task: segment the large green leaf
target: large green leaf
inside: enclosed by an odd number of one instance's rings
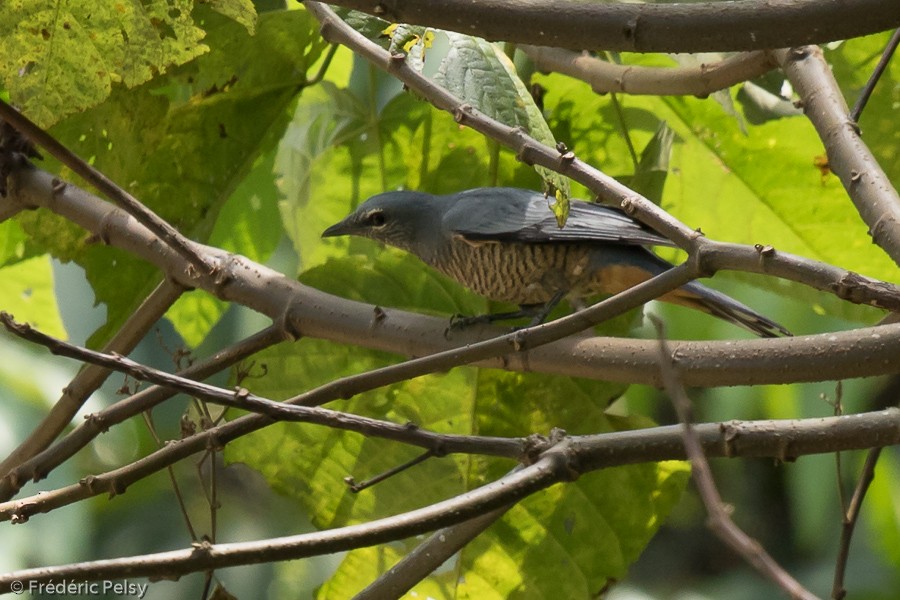
[[[555,146],[556,141],[547,123],[528,90],[517,74],[513,62],[494,45],[482,39],[453,32],[445,32],[450,41],[450,50],[442,62],[435,80],[464,102],[471,105],[491,117],[513,127],[521,127],[533,137],[546,145]],[[538,165],[536,169],[544,180],[546,189],[551,199],[551,206],[560,224],[564,223],[568,215],[569,183],[567,178]]]
[[[206,34],[192,16],[195,0],[152,0],[140,2],[129,0],[113,3],[95,0],[64,2],[53,0],[7,0],[0,5],[0,77],[10,93],[11,100],[39,125],[48,127],[67,115],[95,106],[107,98],[116,83],[132,88],[173,67],[187,62],[208,51],[209,47],[201,42]],[[255,14],[251,0],[217,0],[210,3],[214,9],[232,18],[250,32],[254,32]]]
[[[8,220],[0,223],[0,266],[11,264],[29,257],[28,244],[28,238],[21,226],[16,220]]]
[[[65,339],[67,335],[60,316],[55,293],[51,263],[48,254],[31,258],[0,268],[0,279],[3,283],[0,287],[0,309],[13,315],[17,321],[28,323],[46,334]]]
[[[132,91],[116,88],[106,103],[69,118],[55,127],[53,133],[93,164],[192,239],[206,242],[219,217],[220,211],[263,154],[273,148],[287,123],[290,105],[306,81],[306,72],[325,47],[316,30],[315,21],[304,11],[280,11],[262,16],[256,36],[250,36],[245,28],[212,12],[205,15],[212,52]],[[152,266],[112,249],[89,245],[83,232],[66,221],[40,212],[18,217],[28,231],[62,260],[77,260],[85,269],[99,300],[107,305],[108,323],[91,342],[102,340],[121,324],[162,277]],[[192,320],[190,309],[172,314],[177,326],[194,342],[219,317],[222,305],[205,303],[204,319]],[[228,247],[239,235],[233,232],[220,239],[226,247],[263,260],[278,239],[269,234],[244,237],[240,246]],[[245,216],[227,212],[220,231],[258,220],[260,206],[246,200],[254,193],[245,188],[236,199],[235,210]],[[274,203],[270,189],[268,197],[260,195],[257,202]]]

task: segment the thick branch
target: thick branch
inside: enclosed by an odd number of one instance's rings
[[[863,220],[868,226],[873,239],[896,263],[900,265],[900,196],[883,170],[862,139],[858,125],[849,118],[849,111],[831,70],[818,46],[775,51],[774,55],[784,70],[799,96],[805,113],[816,129],[825,146],[830,168],[840,179]],[[894,9],[900,12],[900,2],[894,2]]]
[[[353,549],[404,538],[458,523],[506,506],[555,483],[566,481],[576,475],[619,464],[685,458],[681,425],[563,439],[541,454],[536,462],[485,486],[431,506],[377,521],[316,533],[250,542],[212,545],[198,545],[191,549],[150,555],[17,571],[0,576],[0,593],[8,591],[13,581],[47,581],[54,578],[72,578],[96,580],[130,577],[175,577],[192,572],[238,565],[300,558]],[[696,436],[709,456],[769,456],[781,459],[797,458],[799,450],[821,452],[900,443],[900,409],[889,409],[881,412],[817,419],[696,425]],[[7,519],[12,514],[28,515],[45,509],[49,493],[0,506],[0,513]],[[165,452],[180,442],[174,443],[156,453]],[[91,482],[87,481],[76,488],[88,488]]]
[[[559,0],[548,2],[540,0],[411,0],[336,0],[333,4],[355,9],[395,22],[430,26],[482,37],[488,40],[533,44],[578,50],[606,50],[648,52],[690,52],[758,50],[846,39],[900,27],[900,4],[893,0],[783,0],[776,2],[765,0],[663,4],[606,3]]]
[[[51,175],[29,168],[11,177],[10,197],[30,206],[44,205],[93,232],[102,232],[101,239],[154,263],[171,278],[193,284],[226,301],[234,301],[273,318],[295,336],[304,335],[412,356],[448,353],[413,365],[398,366],[404,379],[467,363],[514,370],[537,371],[608,380],[658,385],[660,381],[653,341],[610,338],[572,338],[535,348],[551,336],[568,335],[591,324],[583,312],[570,315],[567,324],[549,323],[529,332],[510,334],[479,344],[475,343],[502,332],[495,328],[456,332],[449,340],[444,337],[447,320],[347,300],[318,291],[245,258],[197,244],[218,267],[212,275],[186,274],[183,260],[172,251],[154,244],[155,236],[114,207],[70,184],[58,190]],[[900,325],[888,325],[875,328],[783,339],[716,342],[672,342],[681,362],[678,367],[687,386],[710,386],[817,381],[900,372]],[[789,278],[850,299],[897,309],[897,289],[815,261],[765,249],[704,242],[704,252],[695,261],[698,273],[727,267],[730,259],[744,270]],[[678,232],[679,224],[647,202],[633,199],[627,205],[628,209],[663,233]],[[649,288],[635,288],[607,301],[618,309],[635,306],[672,288],[652,283]],[[835,349],[823,355],[823,346]]]
[[[565,74],[588,83],[594,92],[601,94],[615,92],[639,95],[691,95],[703,97],[741,82],[761,76],[777,65],[769,53],[760,51],[739,54],[717,62],[688,67],[648,67],[636,65],[622,65],[599,59],[588,54],[542,46],[521,45],[517,47],[524,52],[541,72],[555,72]]]
[[[782,461],[792,461],[803,455],[900,444],[900,409],[892,408],[883,411],[834,417],[791,420],[735,421],[694,425],[705,454],[710,457],[767,457]],[[122,494],[136,481],[210,447],[222,447],[233,440],[270,424],[271,420],[261,415],[249,415],[171,443],[134,463],[102,474],[88,477],[76,484],[13,501],[0,503],[0,521],[23,521],[34,515],[47,512],[93,496]],[[578,455],[578,463],[584,472],[608,467],[686,458],[680,426],[663,426],[653,428],[568,438],[568,444]],[[532,439],[530,445],[540,447],[540,443]],[[508,440],[509,447],[516,444],[516,440]]]

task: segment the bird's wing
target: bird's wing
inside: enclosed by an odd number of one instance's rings
[[[486,241],[534,243],[569,242],[582,242],[619,243],[631,245],[651,245],[674,246],[671,241],[637,222],[618,209],[577,200],[571,202],[568,220],[563,228],[559,228],[555,217],[548,207],[548,202],[542,193],[514,188],[479,188],[444,198],[453,203],[444,216],[444,227],[452,234],[473,242]]]

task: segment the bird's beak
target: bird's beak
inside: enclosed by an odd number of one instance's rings
[[[349,222],[349,218],[345,218],[345,219],[327,228],[321,235],[322,238],[341,236],[351,234],[353,231],[352,223]]]

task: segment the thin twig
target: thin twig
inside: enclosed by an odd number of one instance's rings
[[[153,386],[90,415],[81,423],[54,444],[16,467],[0,480],[0,499],[10,499],[28,480],[39,481],[102,433],[127,419],[149,410],[170,398],[178,392],[159,386]],[[284,339],[281,330],[273,325],[263,330],[217,352],[212,356],[197,362],[177,374],[181,377],[202,380]]]
[[[95,366],[89,366],[79,372],[63,390],[63,394],[35,429],[0,464],[0,498],[8,497],[20,487],[18,476],[13,470],[47,448],[70,423],[72,419],[95,390],[99,388],[109,375],[111,371]],[[185,290],[172,280],[164,279],[129,317],[103,349],[106,352],[129,354],[145,335],[152,328]]]
[[[683,429],[684,446],[692,467],[692,477],[709,516],[708,525],[717,536],[763,575],[787,593],[792,599],[817,600],[816,596],[807,590],[779,565],[762,547],[758,542],[750,537],[735,524],[729,515],[718,492],[702,445],[694,428],[691,403],[678,377],[675,359],[666,342],[662,322],[654,317],[653,321],[658,333],[660,364],[666,390],[677,413]]]
[[[775,420],[700,424],[694,427],[706,455],[720,457],[764,457],[786,462],[805,455],[900,444],[900,409],[891,408],[883,411],[849,416],[792,420]],[[86,478],[77,484],[0,504],[0,520],[21,521],[92,496],[121,494],[133,483],[212,446],[221,447],[240,437],[265,426],[272,421],[261,415],[247,415],[212,429],[174,442],[144,458],[114,470]],[[654,428],[569,438],[572,445],[578,448],[584,470],[666,460],[677,460],[686,458],[681,428],[677,426],[664,426]],[[485,452],[485,448],[500,448],[495,439],[477,436],[443,436],[434,439],[457,452],[518,458],[535,444],[531,441],[509,439],[504,441],[509,452]]]
[[[879,61],[861,92],[849,115],[851,120],[858,123],[862,113],[866,106],[873,92],[875,87],[889,64],[897,47],[900,42],[900,29],[896,29],[892,35]]]
[[[486,485],[451,499],[392,517],[320,532],[248,542],[223,544],[196,543],[192,548],[161,553],[17,571],[0,575],[0,593],[9,592],[14,581],[43,582],[62,579],[95,580],[143,577],[177,577],[188,573],[239,565],[294,559],[343,551],[401,539],[465,521],[503,507],[559,482],[568,480],[572,474],[572,453],[564,441],[546,450],[534,463]]]
[[[41,147],[102,193],[157,236],[163,242],[174,250],[200,273],[208,273],[213,269],[179,231],[157,215],[100,171],[82,159],[45,131],[39,127],[24,115],[0,99],[0,118],[12,125],[25,137],[36,145]]]
[[[429,449],[414,458],[362,482],[356,482],[351,475],[343,479],[353,493],[358,493],[389,478],[405,471],[435,456],[435,452]]]
[[[73,345],[42,333],[27,325],[15,322],[7,312],[0,312],[0,322],[12,333],[26,340],[45,346],[54,354],[65,356],[125,373],[136,379],[167,387],[212,403],[242,409],[262,415],[270,422],[282,420],[313,423],[403,442],[433,450],[438,453],[452,452],[475,441],[483,443],[484,454],[502,456],[519,456],[523,442],[504,438],[492,438],[469,436],[440,435],[403,424],[398,424],[322,408],[273,401],[250,393],[244,388],[230,391],[208,384],[187,379],[146,366],[126,357],[106,354]]]
[[[198,542],[199,540],[192,523],[188,512],[180,486],[175,475],[174,468],[170,465],[166,470],[180,511],[192,542]],[[162,447],[163,443],[157,432],[150,411],[145,411],[143,415],[146,425],[158,447]]]
[[[864,497],[874,477],[875,467],[882,451],[881,447],[869,449],[867,457],[849,506],[842,516],[842,529],[832,589],[832,600],[842,600],[846,595],[844,581],[849,554],[850,545],[857,521],[860,514]]]

